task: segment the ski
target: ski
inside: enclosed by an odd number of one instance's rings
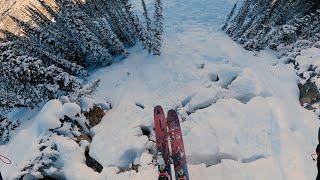
[[[167,122],[170,139],[172,155],[173,162],[174,166],[175,176],[177,180],[189,180],[189,175],[187,165],[186,156],[184,146],[182,133],[178,116],[177,115],[176,111],[172,110],[171,109],[168,113],[167,118]]]
[[[157,157],[157,161],[159,176],[158,180],[170,180],[172,179],[170,162],[170,154],[168,140],[167,124],[164,112],[161,106],[156,106],[154,109],[154,122],[156,138]]]

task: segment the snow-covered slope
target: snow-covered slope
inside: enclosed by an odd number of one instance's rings
[[[156,57],[149,55],[139,46],[131,49],[131,54],[127,59],[93,73],[89,80],[102,79],[94,97],[97,102],[106,100],[112,103],[112,109],[105,116],[100,124],[93,129],[94,136],[90,149],[90,155],[103,165],[103,171],[99,174],[80,164],[83,158],[74,144],[58,137],[54,137],[57,144],[64,149],[65,174],[68,179],[82,179],[89,176],[93,179],[157,179],[157,170],[152,164],[152,157],[148,151],[155,144],[142,134],[142,129],[153,130],[153,106],[162,105],[165,110],[177,109],[183,121],[182,125],[191,178],[196,180],[227,179],[291,179],[303,180],[316,179],[316,166],[310,157],[316,145],[318,120],[313,113],[302,108],[299,103],[299,90],[297,86],[298,79],[291,65],[284,65],[266,51],[255,56],[244,50],[220,31],[220,27],[233,2],[229,0],[215,0],[211,1],[199,0],[164,0],[165,9],[166,31],[162,56]],[[0,153],[13,158],[13,164],[9,165],[0,164],[1,173],[9,180],[16,172],[33,155],[32,146],[38,143],[41,134],[34,132],[40,118],[47,119],[40,114],[23,130],[18,132],[8,145],[0,146]],[[117,167],[127,167],[131,164],[140,164],[139,172],[129,171],[118,173]],[[64,109],[58,103],[59,108],[52,106],[55,110],[50,112],[60,116]],[[135,8],[141,9],[137,0]],[[45,108],[58,102],[51,102]]]

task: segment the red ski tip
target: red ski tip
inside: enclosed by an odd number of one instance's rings
[[[173,117],[173,118],[168,118],[167,120],[170,121],[168,120],[173,120],[174,117],[174,120],[175,119],[179,119],[175,110],[172,109],[168,111],[168,115],[166,116],[171,117]]]
[[[161,106],[159,105],[155,107],[154,110],[154,114],[157,115],[164,113],[163,112],[163,110]]]

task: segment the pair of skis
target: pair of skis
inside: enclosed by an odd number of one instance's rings
[[[157,155],[157,160],[158,166],[159,176],[158,180],[172,180],[171,169],[171,160],[173,161],[175,174],[175,178],[178,180],[189,180],[189,177],[185,153],[183,139],[179,119],[175,110],[170,110],[167,115],[167,120],[163,110],[161,106],[156,106],[154,109],[154,120],[156,137]],[[171,150],[171,159],[170,156],[169,140],[170,138]]]

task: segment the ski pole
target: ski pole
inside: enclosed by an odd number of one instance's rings
[[[313,156],[317,156],[317,154],[311,154],[311,156],[314,162],[315,160],[316,162],[316,158]]]

